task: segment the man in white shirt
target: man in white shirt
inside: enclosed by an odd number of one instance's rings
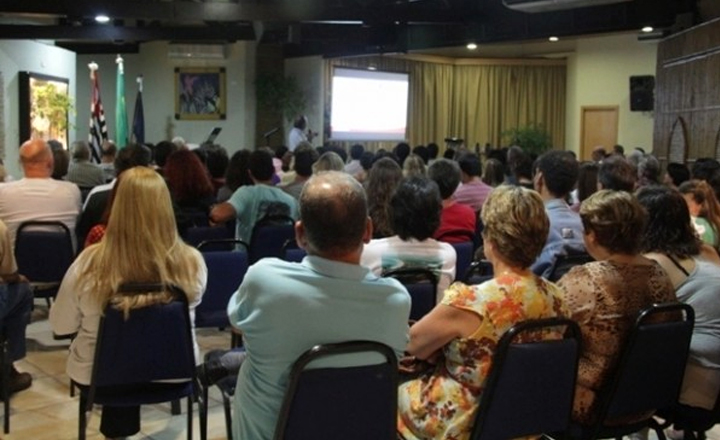
[[[16,232],[21,223],[32,220],[43,221],[59,221],[65,224],[70,230],[75,246],[75,227],[81,207],[81,197],[79,189],[75,184],[68,182],[55,180],[51,178],[54,163],[51,149],[45,141],[38,139],[34,139],[25,142],[20,149],[20,161],[25,176],[20,180],[0,185],[0,219],[7,225],[13,249],[15,240]]]
[[[287,146],[290,152],[294,152],[298,145],[300,143],[304,141],[311,142],[316,134],[307,129],[308,124],[307,117],[303,115],[298,117],[294,122],[293,127],[288,134],[288,142]]]

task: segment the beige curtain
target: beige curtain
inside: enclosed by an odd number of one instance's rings
[[[507,145],[507,138],[503,139],[503,131],[532,124],[543,126],[550,132],[556,147],[564,147],[566,66],[556,61],[544,62],[513,60],[484,60],[477,62],[470,60],[435,59],[421,60],[399,57],[374,56],[326,60],[325,81],[327,93],[325,100],[326,116],[330,111],[330,96],[332,73],[335,66],[361,68],[375,67],[379,70],[410,73],[410,83],[408,129],[407,137],[411,146],[437,142],[443,149],[445,137],[456,137],[464,139],[467,148],[488,143],[494,146]],[[366,148],[373,150],[380,148],[393,149],[395,142],[366,142]]]

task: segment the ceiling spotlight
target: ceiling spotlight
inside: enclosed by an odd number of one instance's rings
[[[374,71],[377,70],[377,67],[373,65],[369,65],[371,66],[368,66],[368,70]]]
[[[100,14],[95,17],[95,21],[102,24],[108,23],[110,21],[110,17],[109,16]]]
[[[549,41],[552,42],[558,42],[559,40],[560,39],[556,36],[551,36],[550,38],[549,36]]]
[[[650,33],[654,31],[654,28],[651,26],[646,26],[641,29],[643,33]]]
[[[466,47],[467,47],[468,50],[473,50],[477,49],[477,44],[475,43],[468,43]]]

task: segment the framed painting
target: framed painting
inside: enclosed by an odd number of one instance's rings
[[[26,140],[37,138],[45,140],[55,139],[61,142],[66,147],[68,143],[68,113],[73,108],[69,93],[69,79],[30,72],[20,71],[19,76],[19,126],[20,144]]]
[[[226,72],[224,68],[175,67],[175,119],[182,120],[220,120],[226,118]]]

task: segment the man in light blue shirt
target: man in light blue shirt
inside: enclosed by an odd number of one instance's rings
[[[359,263],[364,244],[372,238],[372,223],[368,216],[367,200],[362,186],[350,175],[340,172],[324,172],[312,177],[305,185],[300,198],[300,219],[295,226],[297,243],[309,253],[302,263],[291,263],[272,258],[263,259],[249,269],[240,287],[228,304],[229,321],[242,332],[247,355],[240,369],[236,391],[233,437],[239,439],[272,440],[288,380],[291,366],[301,354],[315,345],[353,340],[369,340],[381,342],[393,348],[399,357],[407,344],[407,324],[410,308],[410,297],[404,287],[394,279],[377,277]],[[370,354],[351,358],[334,358],[321,366],[340,366],[373,363],[381,360]]]
[[[583,236],[584,230],[579,214],[572,211],[566,201],[568,195],[574,187],[578,176],[579,166],[576,159],[570,152],[554,150],[546,153],[539,157],[535,165],[534,188],[542,197],[550,223],[550,228],[547,241],[540,255],[531,268],[535,274],[545,277],[549,276],[558,257],[567,255],[571,253],[586,253]]]
[[[272,179],[274,171],[272,156],[268,151],[261,149],[252,152],[249,159],[249,172],[254,184],[250,186],[242,186],[235,191],[228,201],[217,205],[210,211],[210,218],[213,223],[224,223],[233,219],[237,219],[236,238],[250,244],[253,229],[257,221],[268,215],[285,215],[297,220],[298,214],[297,203],[295,199],[280,188],[272,185]]]

